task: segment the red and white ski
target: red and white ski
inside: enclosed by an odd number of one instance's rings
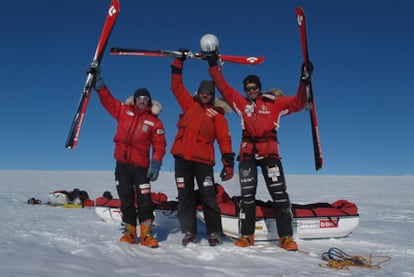
[[[156,50],[133,49],[127,48],[111,48],[110,53],[113,55],[119,55],[142,56],[147,56],[170,57],[181,57],[181,52],[177,51],[156,49]],[[255,65],[263,63],[265,59],[261,56],[240,56],[224,55],[220,54],[219,57],[223,62],[230,62],[235,63]],[[192,59],[204,59],[204,55],[201,53],[194,53],[190,51],[186,52],[187,58]]]
[[[92,85],[96,74],[88,73],[86,80],[75,115],[66,141],[65,147],[69,149],[74,149],[77,145],[81,127],[82,125],[92,89]],[[106,20],[103,27],[93,59],[92,64],[100,65],[107,43],[109,38],[115,24],[117,18],[120,11],[120,4],[119,0],[112,0],[107,14]]]
[[[316,109],[315,100],[312,87],[312,83],[310,80],[307,88],[309,108],[311,123],[313,143],[314,149],[315,165],[315,169],[318,170],[322,168],[323,164],[323,157],[322,153],[320,137],[318,123]],[[296,10],[297,21],[299,26],[301,42],[302,46],[303,59],[305,63],[310,61],[308,48],[306,27],[306,23],[304,10],[300,7],[297,7]]]

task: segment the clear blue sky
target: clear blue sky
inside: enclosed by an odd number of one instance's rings
[[[295,6],[303,6],[307,16],[310,55],[315,67],[313,79],[325,166],[316,173],[314,167],[309,114],[305,111],[282,118],[279,137],[285,172],[289,174],[346,175],[414,175],[414,105],[413,74],[414,24],[412,20],[413,1],[407,0],[383,1],[235,1],[209,1],[195,5],[195,1],[133,1],[121,0],[121,11],[102,62],[102,75],[115,97],[123,100],[139,87],[147,87],[155,98],[163,104],[161,116],[166,128],[169,151],[176,133],[176,123],[180,110],[170,90],[170,58],[109,56],[109,47],[125,47],[151,49],[160,48],[175,50],[183,46],[197,52],[200,38],[207,32],[219,36],[222,54],[237,55],[263,55],[267,59],[262,65],[250,66],[226,63],[223,70],[225,77],[233,87],[242,90],[241,80],[248,74],[259,74],[264,88],[279,87],[288,94],[296,94],[302,59],[298,27],[296,21]],[[91,98],[77,148],[70,150],[63,148],[86,77],[85,72],[93,56],[110,0],[50,1],[15,0],[3,2],[0,20],[1,32],[0,117],[2,130],[0,138],[0,169],[69,170],[113,170],[113,139],[116,123],[104,110],[94,92]],[[190,60],[185,63],[184,82],[191,91],[196,90],[200,80],[208,78],[207,62]],[[233,113],[228,117],[233,137],[234,149],[238,149],[241,131],[238,117]],[[173,168],[173,160],[168,151],[162,169],[170,172]]]

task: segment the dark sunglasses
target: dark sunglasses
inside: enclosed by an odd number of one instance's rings
[[[199,94],[201,94],[212,95],[213,93],[209,91],[200,91]]]
[[[245,87],[245,91],[247,92],[252,91],[258,89],[258,87],[256,84],[255,86]]]

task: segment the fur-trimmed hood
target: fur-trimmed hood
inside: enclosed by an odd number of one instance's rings
[[[262,96],[272,100],[278,99],[276,98],[280,97],[284,97],[285,95],[285,93],[281,90],[277,88],[272,88],[267,91],[262,93]]]
[[[215,107],[217,107],[221,108],[227,113],[231,113],[232,110],[229,104],[222,98],[215,98],[213,103]]]
[[[157,116],[161,113],[162,109],[162,105],[157,100],[151,99],[152,104],[151,108],[151,112],[155,115]],[[127,105],[135,105],[134,100],[134,96],[128,96],[124,103]]]
[[[224,98],[220,98],[214,97],[215,98],[210,101],[213,103],[209,103],[215,107],[223,109],[224,112],[227,113],[231,113],[232,111],[231,107],[230,106],[225,100]],[[198,93],[196,92],[195,92],[193,97],[197,102],[201,103],[198,97]]]

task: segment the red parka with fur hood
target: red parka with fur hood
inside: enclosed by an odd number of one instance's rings
[[[114,159],[122,163],[130,164],[148,169],[150,164],[150,149],[152,145],[152,155],[151,159],[161,162],[166,152],[166,141],[164,128],[162,123],[158,116],[162,108],[159,102],[152,100],[152,107],[148,107],[140,111],[134,103],[133,96],[128,98],[124,103],[114,98],[108,89],[105,87],[97,92],[103,106],[118,122],[116,133],[113,140],[115,142]]]
[[[233,153],[230,133],[227,120],[224,115],[225,113],[225,105],[230,110],[227,104],[223,100],[215,99],[214,103],[202,105],[197,99],[197,96],[193,96],[185,87],[183,84],[182,74],[171,74],[171,89],[179,104],[183,111],[177,124],[178,132],[175,138],[171,151],[172,155],[182,158],[186,160],[199,162],[215,166],[214,144],[215,138],[217,140],[221,154],[229,153]],[[178,68],[182,68],[182,63],[176,59],[173,64]]]
[[[227,102],[231,107],[241,117],[241,121],[243,133],[242,141],[240,145],[240,159],[251,158],[253,154],[262,157],[270,157],[279,158],[279,150],[276,135],[276,133],[280,126],[280,118],[294,112],[299,112],[304,108],[307,101],[306,84],[300,81],[296,96],[291,96],[277,97],[273,94],[263,93],[253,101],[242,95],[225,81],[221,71],[217,66],[209,67],[209,72],[218,89]]]

